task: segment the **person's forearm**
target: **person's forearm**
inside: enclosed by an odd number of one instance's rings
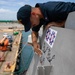
[[[38,37],[38,33],[33,31],[32,32],[32,40],[33,46],[36,42],[37,44]]]
[[[33,31],[32,32],[32,41],[34,49],[34,53],[35,52],[39,55],[43,54],[42,53],[40,49],[40,46],[37,41],[38,39],[38,33]]]
[[[46,25],[44,29],[47,29],[52,26],[59,27],[64,27],[65,25],[65,21],[61,21],[63,22],[51,22]]]

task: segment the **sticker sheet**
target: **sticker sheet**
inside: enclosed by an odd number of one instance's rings
[[[55,39],[57,34],[57,31],[53,29],[49,28],[46,33],[45,40],[46,43],[52,48],[54,44]]]

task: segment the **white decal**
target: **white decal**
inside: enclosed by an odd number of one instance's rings
[[[57,31],[53,29],[49,28],[46,33],[45,40],[51,48],[52,48],[57,34]]]

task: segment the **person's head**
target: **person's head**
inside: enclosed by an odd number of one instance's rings
[[[17,13],[17,17],[18,21],[24,25],[25,31],[26,32],[30,30],[30,28],[34,27],[35,26],[39,25],[40,21],[40,18],[38,14],[37,13],[37,9],[36,11],[37,8],[32,7],[29,5],[25,5],[23,6],[19,9]]]

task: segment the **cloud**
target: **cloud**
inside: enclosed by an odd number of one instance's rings
[[[15,13],[15,12],[8,9],[5,9],[1,8],[0,11],[0,13]]]
[[[63,1],[65,0],[52,0],[54,1]],[[53,1],[51,0],[49,0],[51,1]]]
[[[17,4],[21,6],[22,6],[26,3],[22,2],[18,2]]]
[[[9,2],[5,1],[0,1],[0,4],[7,4]]]
[[[30,0],[26,0],[24,1],[28,1]]]
[[[14,0],[10,0],[4,1],[1,0],[0,2],[0,6],[5,7],[9,7],[9,8],[13,6],[23,5],[22,4],[24,3],[22,2],[18,2]]]
[[[16,11],[13,11],[6,9],[1,8],[0,11],[0,18],[1,16],[0,20],[16,20]]]

